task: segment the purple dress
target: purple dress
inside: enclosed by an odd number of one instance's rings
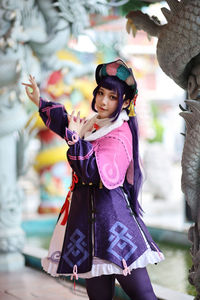
[[[160,262],[164,258],[158,247],[153,240],[141,218],[135,215],[130,206],[126,190],[126,185],[120,183],[114,188],[110,189],[103,184],[101,180],[99,164],[97,160],[97,150],[95,146],[95,141],[91,142],[78,137],[68,129],[68,118],[64,106],[56,103],[44,101],[41,98],[39,111],[44,123],[52,130],[66,140],[69,146],[67,153],[67,159],[73,171],[78,177],[78,183],[76,183],[73,192],[69,214],[66,226],[62,228],[62,238],[58,238],[62,244],[57,252],[55,247],[49,252],[48,257],[43,260],[43,268],[54,276],[73,274],[75,265],[77,269],[80,277],[90,277],[113,273],[123,273],[123,270],[144,267],[149,263],[155,263]],[[120,138],[121,131],[125,130],[126,135],[131,133],[126,121],[118,128],[114,130]],[[49,264],[56,264],[56,271],[51,271]],[[55,246],[58,234],[54,233],[54,244]],[[112,149],[117,156],[119,147]],[[112,132],[105,135],[104,137],[110,137]],[[60,222],[58,219],[58,227],[62,226]],[[95,270],[95,260],[98,267]]]

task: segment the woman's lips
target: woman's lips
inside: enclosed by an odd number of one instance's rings
[[[107,110],[101,107],[99,107],[100,110],[104,111]]]

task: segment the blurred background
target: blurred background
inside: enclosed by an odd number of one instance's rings
[[[170,205],[174,209],[184,201],[180,188],[181,167],[180,163],[184,139],[181,134],[184,130],[184,123],[179,114],[179,104],[183,104],[186,97],[185,92],[163,73],[157,62],[156,55],[156,37],[149,40],[146,33],[139,30],[134,38],[126,32],[126,19],[119,16],[113,15],[96,24],[94,20],[90,20],[94,26],[76,37],[69,38],[68,43],[60,50],[56,52],[56,57],[65,67],[48,73],[40,83],[41,71],[30,67],[31,74],[35,76],[39,84],[42,97],[49,100],[63,103],[70,113],[73,109],[80,111],[82,117],[92,114],[91,107],[92,93],[95,86],[94,74],[97,64],[112,61],[120,57],[133,69],[138,85],[139,94],[136,107],[140,133],[140,153],[144,176],[143,190],[141,198],[143,207],[149,202],[157,204],[161,203],[164,212]],[[24,106],[29,117],[26,127],[31,125],[31,130],[35,130],[29,145],[29,169],[25,176],[20,177],[20,183],[27,196],[23,208],[24,213],[45,213],[58,212],[71,181],[70,169],[66,161],[67,144],[45,127],[38,115],[37,108],[24,96]],[[160,16],[160,7],[167,6],[164,2],[145,7],[142,11]],[[24,76],[24,80],[28,81],[28,72]]]

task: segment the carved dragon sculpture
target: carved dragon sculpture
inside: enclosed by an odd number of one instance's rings
[[[190,227],[188,235],[189,239],[192,243],[191,253],[192,257],[193,265],[189,272],[189,280],[191,284],[195,286],[198,293],[197,297],[195,299],[200,299],[200,236],[200,203],[199,199],[200,191],[200,120],[200,102],[195,100],[189,100],[185,101],[189,109],[180,113],[186,122],[186,133],[185,140],[182,157],[182,190],[185,195],[186,200],[191,209],[192,217],[196,225]]]
[[[148,35],[158,37],[157,50],[157,56],[161,69],[180,86],[188,92],[188,98],[191,99],[186,101],[187,109],[180,108],[184,111],[180,113],[186,122],[186,133],[182,159],[182,190],[185,195],[186,200],[191,209],[192,217],[195,225],[190,228],[188,236],[192,244],[191,252],[193,265],[189,272],[189,282],[194,285],[197,291],[196,300],[200,300],[200,120],[200,87],[200,0],[166,0],[169,6],[170,10],[166,8],[161,9],[168,22],[162,26],[156,16],[150,17],[140,11],[132,11],[128,13],[127,30],[129,34],[132,30],[134,37],[138,29],[146,31]]]
[[[164,8],[161,9],[168,22],[162,26],[156,16],[150,17],[146,14],[144,14],[140,11],[132,11],[128,13],[127,31],[130,33],[131,29],[135,36],[136,30],[145,30],[149,35],[158,37],[157,50],[157,55],[158,61],[163,71],[170,77],[180,86],[185,89],[189,89],[191,98],[196,99],[199,92],[195,80],[196,74],[200,71],[195,69],[200,60],[200,4],[200,0],[184,0],[180,1],[176,0],[166,0],[171,10]]]

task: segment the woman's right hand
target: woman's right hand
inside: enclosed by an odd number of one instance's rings
[[[25,87],[26,93],[30,100],[34,103],[39,107],[40,96],[40,92],[36,82],[35,79],[35,77],[32,77],[30,74],[29,76],[29,82],[31,83],[27,84],[29,83],[23,83],[21,84],[26,86]],[[29,90],[32,89],[32,91]]]
[[[85,122],[85,118],[81,119],[80,116],[80,110],[77,115],[78,116],[73,115],[75,114],[74,110],[71,114],[72,115],[68,114],[68,119],[69,123],[68,128],[69,129],[72,131],[75,131],[79,136],[80,134],[80,133]]]

